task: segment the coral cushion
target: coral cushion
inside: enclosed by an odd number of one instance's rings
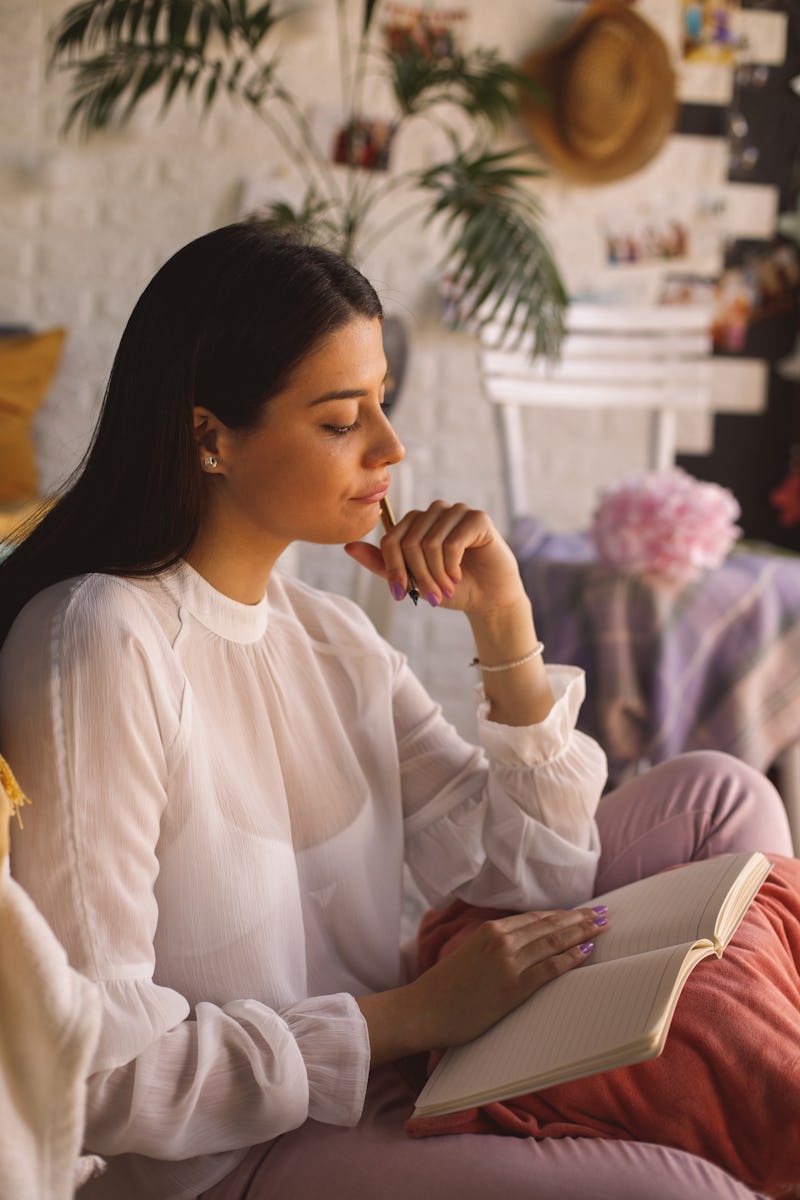
[[[753,1188],[774,1196],[800,1195],[800,860],[772,856],[772,871],[721,958],[702,961],[690,975],[677,1006],[664,1051],[657,1059],[613,1070],[509,1100],[438,1117],[410,1118],[405,1128],[412,1137],[456,1133],[507,1133],[519,1136],[619,1138],[661,1144],[686,1150],[716,1163]],[[486,911],[459,903],[426,918],[420,933],[420,965],[424,968],[456,947],[486,916]]]

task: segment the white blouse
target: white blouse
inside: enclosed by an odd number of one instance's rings
[[[530,908],[573,905],[591,895],[599,847],[593,816],[605,778],[605,759],[597,744],[573,729],[585,683],[575,668],[547,668],[558,703],[540,725],[517,729],[489,722],[480,703],[480,750],[460,739],[405,664],[354,604],[274,572],[264,601],[246,606],[219,594],[186,563],[160,576],[139,580],[91,574],[53,586],[33,599],[16,621],[0,656],[0,746],[33,803],[12,848],[12,872],[46,916],[75,968],[97,983],[103,1000],[103,1025],[89,1086],[87,1147],[113,1160],[91,1196],[192,1197],[230,1172],[246,1148],[299,1126],[307,1117],[344,1126],[359,1121],[369,1069],[368,1031],[354,997],[402,983],[400,940],[404,860],[428,901],[438,903],[451,894],[485,905]]]

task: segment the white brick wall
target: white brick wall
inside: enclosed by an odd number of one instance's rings
[[[221,105],[203,120],[179,105],[163,123],[144,111],[125,132],[62,140],[58,131],[66,95],[64,77],[45,77],[46,31],[67,6],[66,0],[0,0],[0,321],[23,321],[40,328],[65,323],[70,335],[59,376],[36,424],[42,488],[54,487],[75,464],[87,442],[119,334],[137,295],[159,264],[184,241],[239,216],[243,183],[275,169],[280,164],[266,130],[248,113]],[[404,229],[364,264],[390,310],[406,315],[412,327],[411,360],[395,424],[412,449],[417,503],[441,496],[486,506],[502,524],[501,488],[492,417],[480,396],[474,344],[466,337],[445,332],[432,314],[437,247],[433,233]],[[532,503],[558,529],[582,525],[591,510],[597,485],[640,464],[645,431],[628,417],[540,414],[531,441]],[[472,653],[463,618],[404,603],[397,607],[393,636],[452,719],[468,734],[473,730],[472,673],[464,666]],[[314,104],[335,105],[338,73],[332,24],[334,4],[320,4],[293,22],[286,39],[286,59],[296,90]],[[498,0],[490,6],[474,0],[471,36],[517,58],[546,33],[573,18],[576,6],[564,0]],[[588,238],[594,195],[544,180],[540,186],[565,275],[577,287],[602,284],[603,269]],[[350,589],[353,566],[341,551],[301,547],[300,572],[323,586]],[[398,149],[405,160],[430,161],[437,144],[417,135]],[[663,0],[663,17],[672,21],[679,0]]]

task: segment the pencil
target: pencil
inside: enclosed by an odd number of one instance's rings
[[[380,510],[382,522],[385,530],[389,532],[396,524],[389,500],[385,495],[380,502]],[[413,577],[406,564],[406,570],[408,585],[408,589],[407,593],[415,606],[419,603],[419,592]]]

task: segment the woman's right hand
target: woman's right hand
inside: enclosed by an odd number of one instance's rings
[[[546,983],[586,961],[592,955],[588,945],[604,932],[607,921],[605,914],[587,907],[571,910],[522,913],[484,922],[456,949],[405,987],[358,999],[369,1028],[373,1066],[419,1051],[462,1044],[478,1036],[515,1008]]]

